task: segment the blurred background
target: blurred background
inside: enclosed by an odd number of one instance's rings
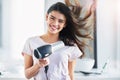
[[[7,77],[15,77],[11,74],[16,74],[17,76],[16,77],[21,78],[24,78],[24,72],[23,68],[24,64],[23,61],[23,57],[21,54],[21,52],[23,48],[25,42],[29,37],[39,35],[37,36],[44,34],[45,30],[46,32],[45,17],[46,11],[50,5],[51,5],[55,2],[61,1],[62,3],[64,0],[18,0],[0,0],[0,71],[2,73],[6,74],[1,76],[6,77],[7,74]],[[107,67],[106,72],[111,72],[111,73],[108,77],[111,75],[113,76],[110,80],[115,80],[117,74],[112,74],[112,72],[120,71],[120,0],[96,0],[97,5],[96,6],[96,49],[95,47],[96,51],[93,55],[96,54],[97,68],[102,68],[106,61],[109,59],[109,61]],[[116,80],[120,80],[120,76],[119,78],[118,75]],[[9,76],[8,75],[8,73],[10,73]],[[17,73],[19,74],[17,75],[16,73]]]

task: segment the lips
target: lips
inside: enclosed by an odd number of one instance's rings
[[[50,26],[51,30],[53,30],[54,31],[58,29],[58,27],[56,26]]]

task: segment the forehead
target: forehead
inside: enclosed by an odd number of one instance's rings
[[[66,20],[66,17],[63,15],[65,14],[63,14],[58,11],[53,11],[49,13],[49,16],[52,16],[58,19],[65,20]]]

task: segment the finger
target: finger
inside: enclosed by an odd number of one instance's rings
[[[40,68],[44,67],[43,62],[42,64],[39,60],[37,63],[38,64]]]

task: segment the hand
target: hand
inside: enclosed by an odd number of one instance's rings
[[[38,62],[39,67],[44,67],[48,65],[49,63],[49,58],[42,58],[44,59],[39,59]]]

